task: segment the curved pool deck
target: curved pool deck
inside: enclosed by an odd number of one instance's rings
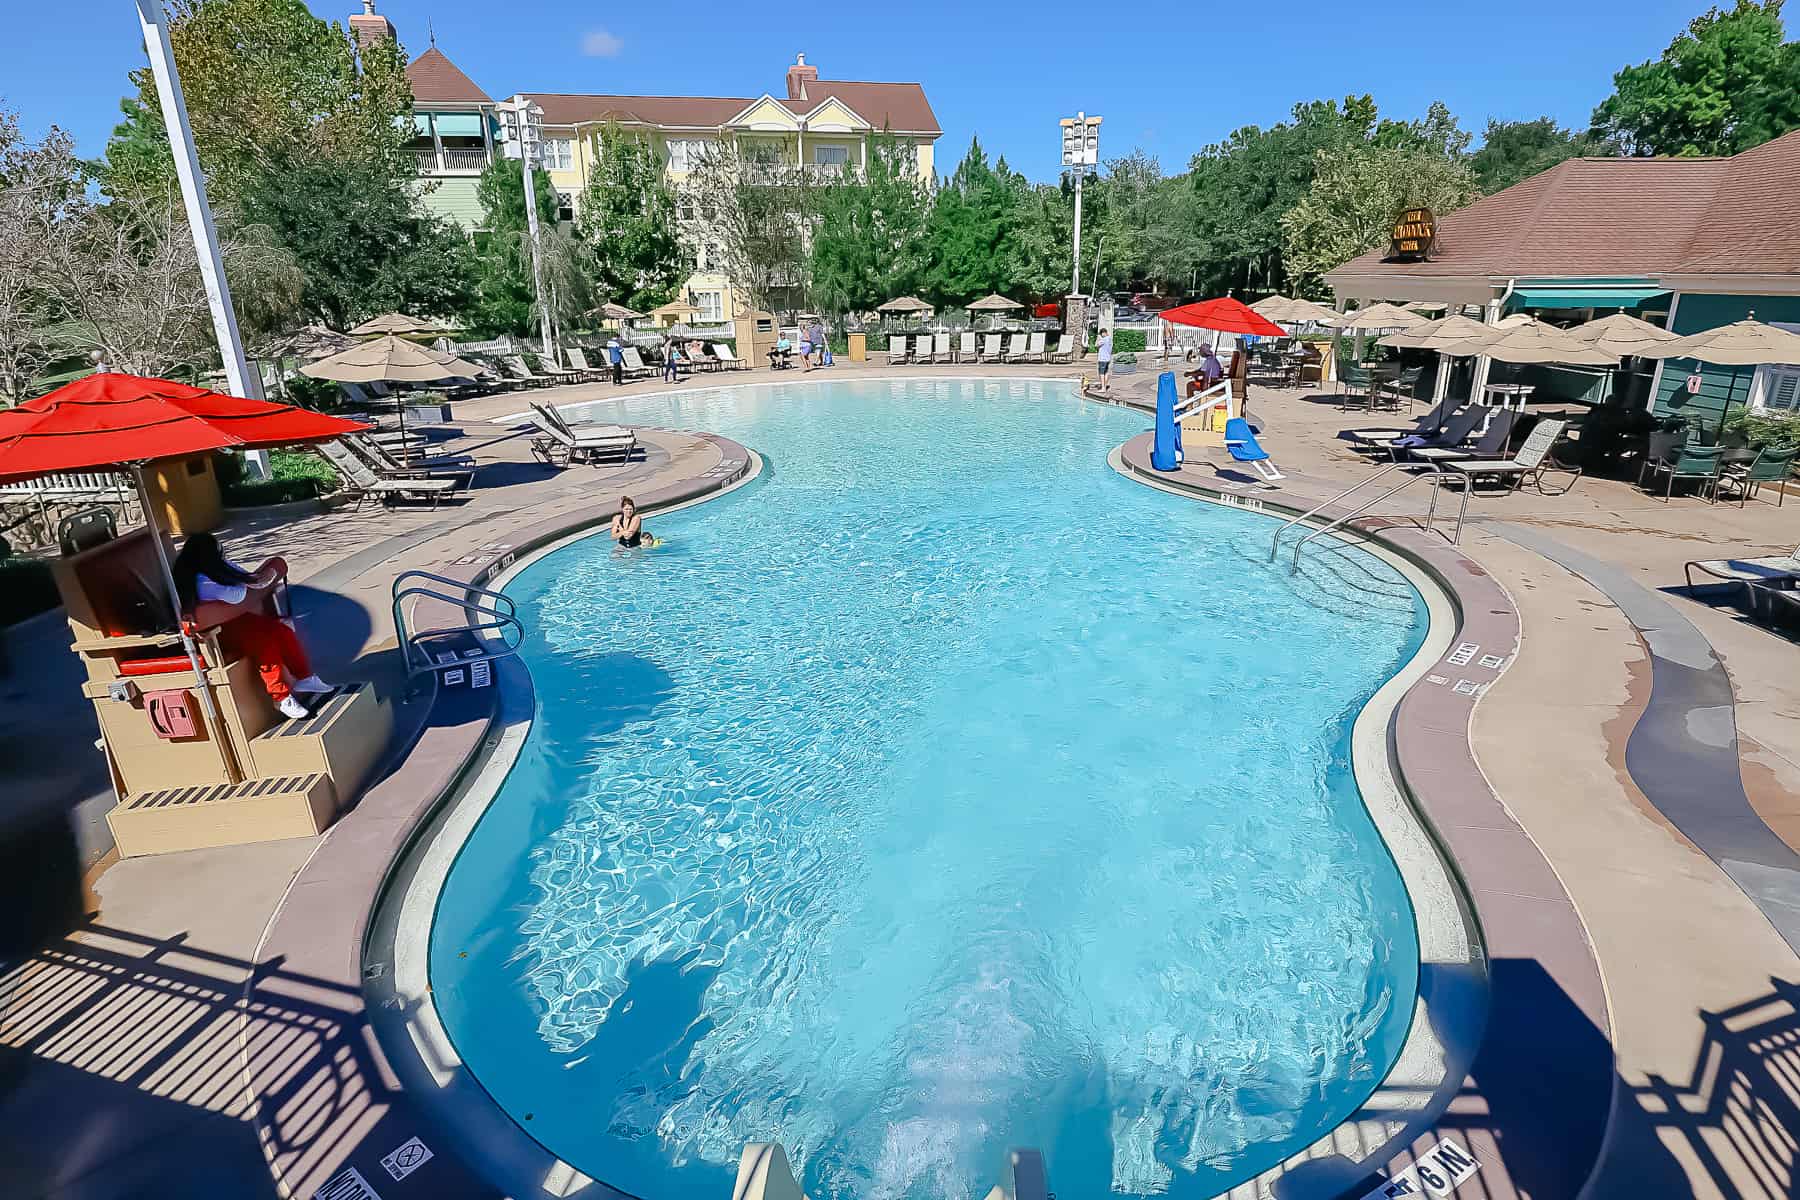
[[[1552,988],[1604,1034],[1605,999],[1579,920],[1542,856],[1488,787],[1469,747],[1469,718],[1482,692],[1510,660],[1518,639],[1518,616],[1500,586],[1436,536],[1400,526],[1380,532],[1378,543],[1454,600],[1427,649],[1365,708],[1355,735],[1359,786],[1413,893],[1423,941],[1439,940],[1420,976],[1422,1020],[1385,1085],[1362,1111],[1308,1151],[1232,1195],[1353,1196],[1448,1135],[1475,1151],[1495,1195],[1506,1168],[1536,1195],[1576,1194],[1597,1151],[1610,1087],[1610,1054],[1545,1025],[1543,1000]],[[388,1047],[367,1036],[368,1055],[343,1064],[337,1077],[299,1085],[288,1070],[293,1048],[247,1041],[244,1054],[266,1147],[284,1188],[305,1195],[347,1162],[380,1182],[383,1196],[422,1194],[375,1174],[380,1156],[411,1135],[442,1127],[414,1107],[421,1094],[474,1115],[449,1139],[489,1169],[474,1175],[446,1145],[430,1178],[432,1195],[498,1195],[489,1178],[527,1179],[546,1195],[611,1195],[538,1150],[457,1066],[430,1013],[420,962],[405,963],[405,940],[424,935],[397,911],[376,917],[377,897],[402,894],[421,872],[447,867],[455,836],[433,855],[432,839],[462,806],[441,803],[451,795],[477,796],[523,733],[518,707],[531,685],[522,668],[511,663],[498,674],[503,686],[484,695],[445,692],[405,768],[379,785],[344,819],[299,877],[263,941],[265,961],[334,934],[373,1003],[372,1024],[393,1023]],[[521,560],[611,517],[598,511],[515,530],[483,529],[508,549],[466,564],[470,583],[493,581]],[[1145,434],[1115,451],[1115,466],[1127,475],[1202,501],[1275,509],[1271,498],[1195,478],[1167,478],[1149,470]],[[647,508],[695,502],[753,473],[755,454],[717,437],[720,466],[644,499]],[[321,1147],[317,1103],[299,1097],[317,1089],[369,1096],[362,1118],[331,1131],[331,1145]],[[1439,848],[1449,853],[1458,879],[1425,880]],[[1499,1128],[1507,1138],[1507,1165],[1482,1140]],[[1372,773],[1392,764],[1402,787],[1371,785]],[[1479,941],[1491,956],[1491,987],[1483,987]],[[1480,937],[1457,902],[1458,891],[1472,903]],[[1300,488],[1282,491],[1280,504],[1308,503]],[[251,985],[251,1003],[280,1002]],[[1548,978],[1528,978],[1527,962]]]

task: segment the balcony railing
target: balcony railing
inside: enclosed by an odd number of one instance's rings
[[[433,148],[418,148],[414,150],[417,170],[421,175],[463,174],[480,173],[489,163],[488,151],[483,147],[462,148],[445,147],[441,155]]]

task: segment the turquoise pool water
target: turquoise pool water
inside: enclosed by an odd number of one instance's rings
[[[984,1197],[1014,1145],[1042,1149],[1059,1196],[1208,1196],[1296,1151],[1354,1110],[1391,1065],[1411,1021],[1417,940],[1400,878],[1363,809],[1348,763],[1348,728],[1362,704],[1418,647],[1426,622],[1418,595],[1379,559],[1344,549],[1331,572],[1295,577],[1264,562],[1273,519],[1163,495],[1116,476],[1104,456],[1147,423],[1141,414],[1080,402],[1063,383],[949,381],[806,383],[596,405],[595,418],[723,432],[767,456],[765,476],[725,498],[646,522],[668,545],[627,553],[596,537],[546,555],[509,585],[526,623],[537,716],[519,760],[448,876],[432,935],[429,972],[448,1034],[476,1077],[524,1129],[586,1174],[648,1200],[727,1198],[744,1143],[782,1141],[813,1200]]]

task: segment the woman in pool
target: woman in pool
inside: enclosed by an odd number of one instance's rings
[[[655,538],[643,531],[641,518],[637,512],[635,503],[628,495],[620,498],[620,510],[612,519],[611,534],[620,547],[631,548],[655,545]]]

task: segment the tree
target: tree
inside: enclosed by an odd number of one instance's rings
[[[810,242],[816,219],[817,191],[813,175],[774,152],[748,150],[741,153],[730,145],[716,144],[703,153],[683,188],[682,204],[694,211],[694,230],[705,230],[717,252],[719,264],[736,287],[743,289],[758,308],[772,310],[783,302],[798,303],[809,286]]]
[[[25,143],[15,114],[0,109],[0,400],[12,405],[25,397],[34,377],[67,351],[54,329],[58,317],[54,298],[44,283],[43,266],[65,252],[62,245],[70,214],[86,205],[71,137],[54,127],[40,143]]]
[[[929,186],[919,177],[914,155],[885,131],[870,139],[867,171],[860,177],[849,173],[817,190],[818,221],[811,247],[812,292],[816,302],[828,312],[870,311],[886,300],[920,289],[929,255],[926,233],[931,202]]]
[[[476,235],[472,284],[463,319],[471,330],[486,335],[536,335],[539,325],[521,167],[516,161],[503,159],[488,166],[478,183],[476,190],[484,211],[483,231]],[[546,173],[534,172],[533,178],[540,223],[540,265],[553,322],[559,325],[594,307],[594,296],[587,277],[588,263],[585,250],[556,219],[557,199]]]
[[[1549,116],[1529,121],[1505,121],[1489,119],[1482,147],[1469,157],[1470,167],[1482,192],[1490,195],[1546,170],[1567,159],[1601,151],[1602,147],[1588,134],[1562,128]]]
[[[1740,0],[1729,10],[1714,8],[1696,19],[1665,50],[1659,59],[1624,68],[1614,76],[1615,91],[1593,111],[1592,133],[1627,155],[1732,155],[1800,126],[1800,44],[1785,42],[1781,13],[1784,0]]]
[[[326,158],[275,167],[251,181],[241,204],[247,221],[265,226],[294,256],[302,274],[301,305],[308,317],[345,330],[381,312],[397,311],[448,316],[463,311],[469,303],[473,264],[468,239],[458,227],[425,211],[407,190],[394,186],[381,167],[346,159]]]
[[[977,137],[937,195],[928,225],[931,260],[924,291],[937,303],[965,303],[989,293],[1013,290],[1016,281],[1007,261],[1010,240],[1018,215],[1019,190],[1009,186],[1003,164],[998,171],[990,165]]]
[[[1369,144],[1320,153],[1315,176],[1306,196],[1283,216],[1286,268],[1306,291],[1321,288],[1323,274],[1353,257],[1385,243],[1391,233],[1395,216],[1407,206],[1428,206],[1441,215],[1466,205],[1479,194],[1475,179],[1466,162],[1429,146],[1398,147]]]
[[[693,260],[677,236],[675,197],[664,180],[662,164],[649,144],[610,125],[600,134],[597,159],[589,172],[576,223],[576,233],[585,247],[593,288],[600,298],[644,312],[671,300],[691,270]]]
[[[302,0],[172,0],[168,31],[199,153],[213,201],[233,202],[264,178],[319,159],[354,162],[398,181],[410,181],[413,169],[405,151],[412,100],[402,47],[386,38],[360,50],[342,26],[317,19]],[[130,73],[138,94],[123,101],[124,118],[108,148],[105,184],[109,192],[156,186],[172,177],[172,162],[152,73],[146,66]]]

